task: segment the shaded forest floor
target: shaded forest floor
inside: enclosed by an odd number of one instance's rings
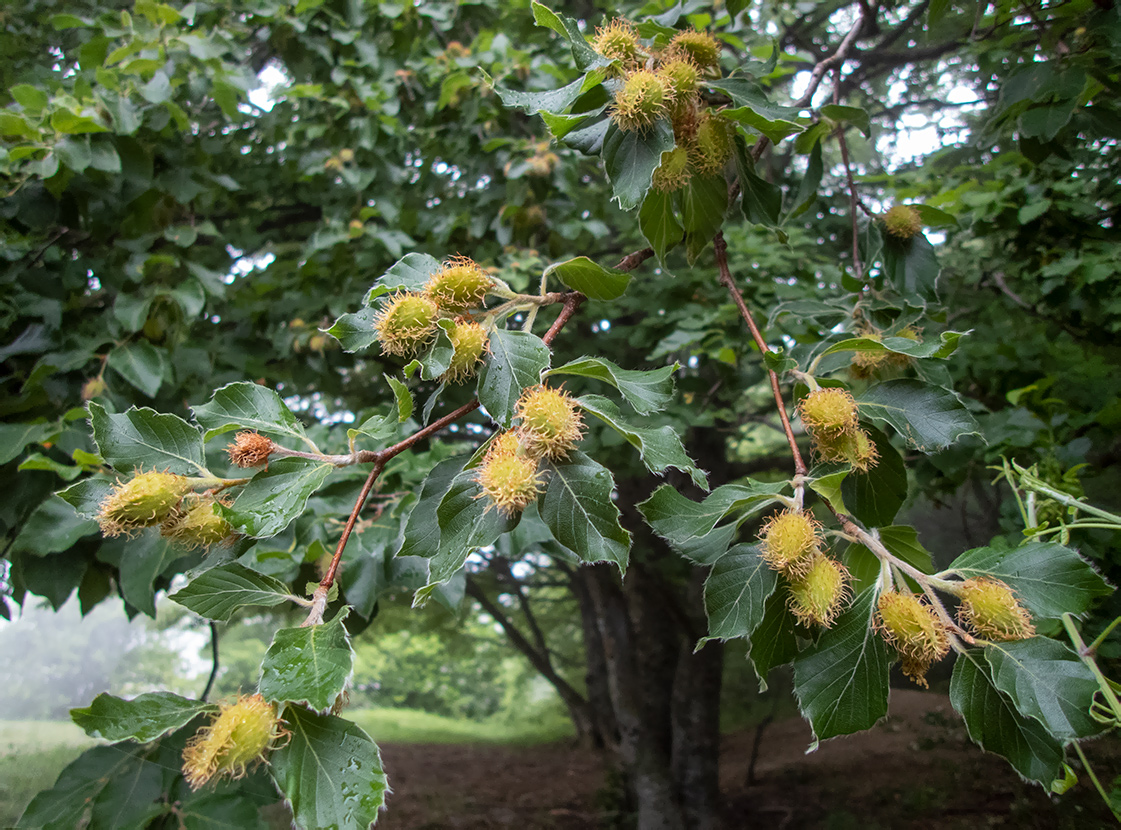
[[[808,727],[798,718],[777,722],[764,729],[753,785],[746,781],[755,730],[726,735],[722,750],[722,789],[726,804],[726,830],[756,827],[772,829],[823,828],[830,830],[969,830],[992,827],[1086,830],[1116,826],[1084,773],[1074,789],[1059,799],[1021,781],[1002,759],[984,754],[969,741],[962,724],[944,696],[908,690],[894,690],[889,717],[870,732],[826,742],[815,753],[804,755],[811,738]],[[563,743],[528,747],[402,745],[387,743],[382,750],[393,791],[378,830],[487,830],[510,827],[519,830],[583,830],[632,826],[619,819],[620,793],[608,784],[604,764],[596,754]],[[1109,740],[1090,744],[1086,750],[1106,788],[1121,771],[1121,742]]]

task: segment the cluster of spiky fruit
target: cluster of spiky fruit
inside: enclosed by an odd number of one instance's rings
[[[907,355],[896,352],[884,351],[861,350],[854,352],[851,360],[850,371],[854,377],[862,379],[870,378],[882,370],[903,369],[912,364],[912,359]],[[903,338],[918,343],[922,342],[920,331],[913,326],[906,326],[889,336]],[[882,342],[884,334],[877,329],[866,326],[857,330],[857,336],[877,342]]]
[[[862,472],[874,467],[878,458],[877,450],[868,433],[859,426],[857,406],[855,400],[847,390],[835,386],[813,390],[798,403],[798,410],[804,426],[814,440],[814,454],[821,460],[827,462],[847,462],[855,469]]]
[[[824,553],[819,524],[805,511],[790,509],[772,516],[762,529],[760,539],[761,554],[769,566],[787,579],[789,584],[788,607],[802,624],[829,627],[843,607],[848,596],[849,576],[846,567]]]
[[[436,337],[441,318],[455,321],[449,333],[453,348],[451,364],[443,379],[455,382],[461,382],[474,375],[487,347],[487,338],[484,328],[466,317],[467,312],[480,306],[495,284],[487,272],[469,258],[458,256],[449,259],[427,279],[422,292],[400,292],[387,301],[376,314],[374,325],[383,353],[404,357],[415,356]]]
[[[509,515],[519,513],[538,496],[542,482],[539,466],[542,460],[559,461],[568,456],[583,434],[583,420],[575,401],[564,391],[541,385],[524,390],[517,404],[517,427],[496,435],[476,473],[476,479],[485,498],[495,507]]]
[[[191,790],[197,790],[213,780],[223,778],[237,779],[243,777],[250,766],[261,762],[277,741],[289,734],[277,715],[275,706],[267,702],[261,694],[241,696],[234,704],[220,704],[220,711],[208,725],[202,727],[188,742],[183,752],[183,773]]]
[[[669,119],[674,131],[676,147],[663,155],[661,167],[655,173],[653,185],[658,191],[669,192],[685,187],[693,174],[714,175],[720,172],[732,155],[735,127],[719,114],[705,109],[698,93],[700,81],[704,75],[719,75],[720,44],[712,35],[694,30],[676,33],[665,49],[659,51],[642,45],[633,25],[623,20],[614,20],[599,30],[592,46],[601,54],[618,63],[622,70],[609,116],[620,130],[646,132],[662,119]]]
[[[97,516],[103,536],[130,535],[144,528],[159,526],[161,535],[189,548],[208,548],[216,544],[231,541],[235,535],[232,527],[222,515],[214,495],[193,492],[198,480],[166,472],[151,471],[138,474],[115,487],[102,502]]]

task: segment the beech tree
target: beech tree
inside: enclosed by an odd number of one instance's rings
[[[1084,619],[1106,600],[1116,514],[1084,497],[1082,462],[1106,467],[1115,448],[1117,292],[1118,15],[1111,3],[881,3],[569,5],[256,0],[245,4],[35,0],[4,16],[0,56],[5,400],[0,406],[6,614],[39,595],[57,608],[75,592],[84,611],[118,596],[130,613],[154,614],[157,592],[217,622],[263,607],[300,610],[301,624],[277,629],[254,693],[216,703],[158,691],[129,700],[104,693],[71,715],[89,734],[114,742],[86,752],[29,805],[20,827],[260,826],[259,804],[283,797],[298,827],[369,827],[386,802],[386,778],[374,739],[345,718],[353,647],[389,596],[486,610],[563,698],[581,737],[611,753],[642,829],[717,827],[720,683],[725,641],[745,637],[759,679],[791,663],[797,700],[818,742],[868,728],[886,714],[893,663],[914,683],[952,661],[951,698],[975,742],[1047,788],[1069,786],[1079,742],[1117,724],[1121,706],[1102,669]],[[1007,522],[938,563],[899,511],[918,494],[942,500],[969,488]],[[580,612],[587,676],[574,679],[556,666],[534,599],[568,589]],[[915,154],[922,124],[937,148]]]

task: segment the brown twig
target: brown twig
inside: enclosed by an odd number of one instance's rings
[[[762,356],[771,351],[762,336],[750,311],[747,307],[742,294],[733,280],[727,261],[727,245],[722,232],[718,232],[713,240],[716,259],[720,274],[720,281],[728,290],[741,315],[745,321]],[[800,477],[806,474],[807,468],[798,446],[784,405],[777,374],[767,367],[773,396],[792,455],[795,467],[795,476]]]
[[[852,231],[852,246],[853,268],[856,280],[864,280],[864,271],[859,251],[859,228],[857,207],[862,205],[857,194],[844,132],[845,126],[841,125],[835,130],[841,152],[850,196],[850,208]]]
[[[345,525],[329,567],[313,594],[310,613],[302,626],[318,625],[322,622],[330,590],[336,579],[342,556],[361,511],[375,483],[389,460],[426,438],[438,432],[481,406],[481,402],[476,398],[392,446],[378,451],[363,451],[356,454],[356,463],[373,463],[372,467]],[[579,292],[563,293],[563,308],[541,340],[549,346],[587,298]],[[624,256],[615,270],[630,271],[652,256],[653,250],[648,248]]]

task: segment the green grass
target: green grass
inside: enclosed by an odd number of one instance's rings
[[[52,785],[63,768],[96,742],[88,737],[74,724],[66,722],[0,721],[0,827],[12,827],[36,793]]]
[[[561,714],[548,714],[533,719],[515,720],[494,718],[483,721],[459,720],[410,709],[366,709],[347,711],[344,716],[358,724],[378,742],[397,743],[465,744],[470,743],[530,745],[565,739],[573,734],[571,722]]]

